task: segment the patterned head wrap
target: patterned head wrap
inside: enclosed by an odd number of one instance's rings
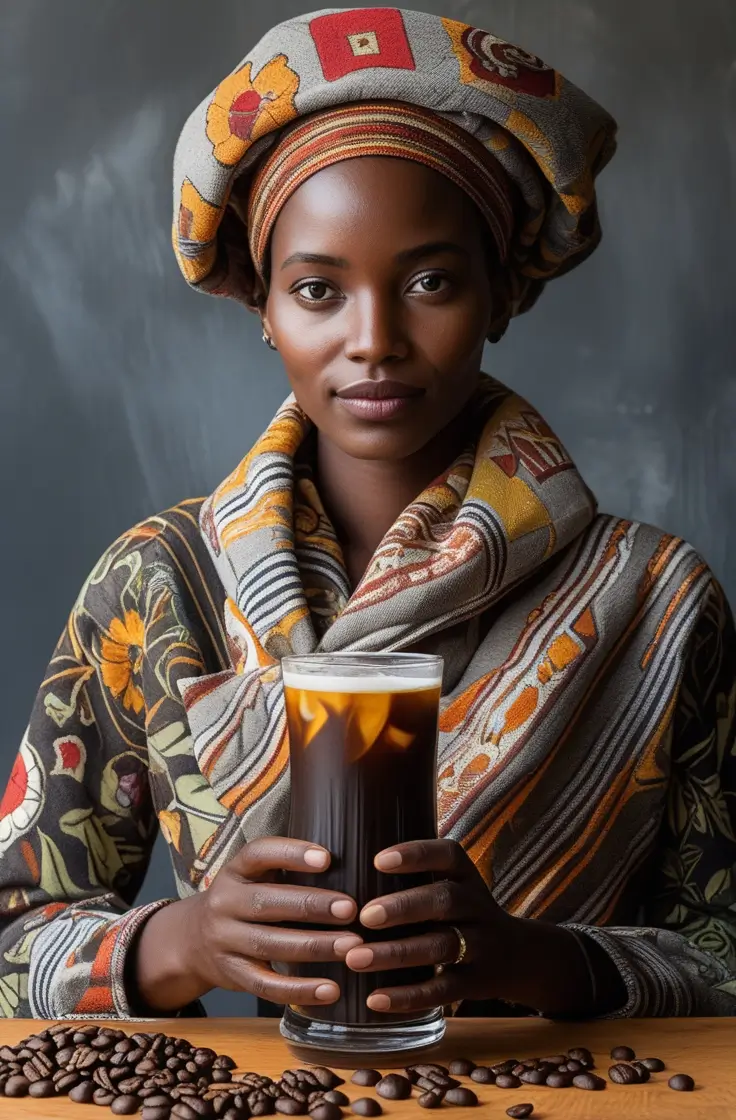
[[[546,282],[580,264],[600,242],[594,179],[614,153],[616,124],[606,111],[541,60],[487,32],[452,20],[400,8],[326,9],[276,25],[187,120],[177,146],[174,165],[174,249],[183,275],[194,288],[252,303],[270,235],[280,208],[302,181],[325,165],[363,154],[388,154],[418,160],[441,171],[469,193],[488,222],[504,268],[508,299],[492,334],[499,338],[510,318],[532,306]]]

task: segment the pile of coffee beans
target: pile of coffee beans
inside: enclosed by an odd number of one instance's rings
[[[345,1081],[327,1067],[285,1070],[278,1079],[254,1072],[236,1074],[233,1058],[174,1036],[138,1032],[132,1035],[113,1027],[60,1024],[0,1049],[0,1092],[9,1098],[67,1095],[75,1102],[110,1107],[113,1114],[123,1116],[142,1112],[142,1120],[245,1120],[272,1115],[309,1116],[310,1120],[341,1120],[346,1106],[356,1115],[369,1118],[382,1116],[380,1100],[366,1095],[352,1102],[339,1088]],[[384,1076],[376,1069],[358,1069],[352,1076],[353,1085],[374,1089],[379,1098],[390,1101],[414,1100],[425,1110],[442,1106],[473,1107],[479,1104],[477,1093],[458,1079],[505,1089],[540,1086],[598,1091],[606,1088],[607,1080],[595,1073],[594,1055],[586,1048],[580,1047],[542,1058],[509,1058],[489,1066],[477,1066],[467,1058],[456,1058],[447,1066],[423,1062]],[[610,1051],[609,1081],[622,1086],[643,1084],[666,1067],[660,1058],[638,1059],[631,1047],[617,1046]],[[535,1112],[532,1102],[512,1104],[505,1112],[513,1120],[525,1120]],[[675,1091],[693,1091],[695,1082],[687,1073],[670,1076],[668,1086]]]

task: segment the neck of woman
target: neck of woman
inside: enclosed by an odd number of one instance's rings
[[[447,469],[462,450],[468,438],[465,418],[458,417],[419,451],[401,460],[375,460],[357,459],[345,453],[334,443],[320,433],[317,438],[317,484],[321,500],[337,534],[342,549],[348,575],[353,589],[358,584],[383,538],[409,504],[435,479]]]

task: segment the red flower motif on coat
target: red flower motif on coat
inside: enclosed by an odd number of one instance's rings
[[[15,841],[31,828],[41,812],[44,798],[44,776],[40,761],[30,744],[24,740],[16,757],[0,806],[0,856],[9,849]]]

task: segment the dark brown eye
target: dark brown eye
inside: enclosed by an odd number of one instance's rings
[[[421,276],[412,284],[412,289],[421,293],[434,294],[442,290],[446,278],[436,273]]]
[[[300,296],[308,302],[323,302],[330,294],[333,291],[327,283],[322,281],[308,281],[297,288],[296,290]]]

